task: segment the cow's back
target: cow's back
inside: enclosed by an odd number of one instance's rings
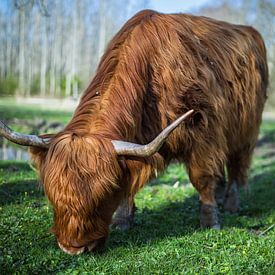
[[[119,139],[144,144],[149,142],[164,128],[186,111],[194,109],[195,113],[190,121],[175,130],[169,138],[161,153],[166,158],[190,155],[194,148],[206,152],[208,148],[215,152],[215,156],[225,156],[229,151],[236,150],[241,146],[244,140],[249,140],[254,144],[257,134],[264,102],[266,97],[267,75],[267,69],[265,47],[259,34],[253,29],[248,27],[233,25],[203,17],[180,14],[165,15],[152,11],[142,11],[128,21],[110,43],[100,63],[95,77],[84,94],[70,126],[79,128],[79,117],[85,117],[85,129],[92,133],[98,133],[112,139]]]
[[[175,154],[182,153],[182,145],[186,148],[200,146],[204,143],[213,144],[213,148],[218,147],[223,151],[224,155],[230,154],[232,151],[241,150],[243,146],[254,146],[257,136],[266,95],[268,75],[265,46],[261,37],[257,31],[250,27],[230,24],[206,18],[181,14],[169,15],[156,14],[151,20],[158,38],[154,40],[156,54],[152,62],[152,89],[159,99],[158,109],[162,119],[162,129],[182,113],[190,109],[195,109],[195,115],[189,125],[176,131],[169,140],[170,147]]]

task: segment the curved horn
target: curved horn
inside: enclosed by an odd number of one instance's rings
[[[2,136],[14,143],[25,146],[31,146],[43,148],[48,148],[49,146],[50,138],[41,138],[35,135],[31,135],[23,134],[16,132],[12,130],[0,120],[0,136]]]
[[[168,137],[171,132],[182,122],[194,112],[194,110],[190,110],[184,114],[167,127],[151,142],[145,145],[142,145],[128,142],[113,140],[115,141],[112,141],[114,147],[117,154],[118,155],[124,155],[142,157],[147,157],[152,155],[158,151]]]

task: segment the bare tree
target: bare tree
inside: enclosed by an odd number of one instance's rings
[[[0,92],[6,89],[11,78],[18,92],[22,96],[38,95],[43,96],[72,96],[77,99],[80,92],[95,72],[97,64],[105,49],[107,43],[124,22],[139,9],[146,7],[147,0],[140,1],[128,0],[119,1],[107,0],[15,0],[2,0],[6,3],[0,6]],[[4,86],[1,88],[2,82]]]

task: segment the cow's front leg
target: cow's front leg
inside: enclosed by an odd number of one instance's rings
[[[124,198],[116,211],[113,218],[112,225],[113,228],[121,230],[128,230],[133,224],[134,219],[134,215],[136,208],[133,199]]]
[[[200,224],[202,228],[207,228],[220,229],[219,214],[217,204],[215,198],[215,191],[216,183],[218,179],[214,176],[207,175],[203,175],[199,170],[195,169],[190,169],[190,178],[192,183],[199,193],[201,206],[200,211]]]

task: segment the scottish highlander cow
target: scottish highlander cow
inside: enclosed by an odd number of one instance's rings
[[[191,181],[198,192],[201,204],[200,213],[200,223],[203,228],[219,228],[217,203],[223,202],[225,210],[236,213],[240,208],[238,194],[239,188],[247,183],[247,176],[252,154],[257,138],[263,109],[267,94],[268,74],[265,45],[259,33],[251,27],[230,24],[204,17],[181,14],[164,14],[149,10],[143,10],[128,21],[110,42],[100,62],[94,78],[84,93],[72,119],[62,131],[54,135],[30,136],[14,132],[2,123],[1,128],[1,135],[13,142],[30,147],[31,156],[38,170],[46,195],[53,206],[54,214],[54,224],[52,230],[61,249],[70,254],[78,254],[84,251],[92,251],[103,244],[107,236],[111,222],[117,227],[124,229],[131,225],[134,215],[134,195],[159,171],[163,171],[170,161],[175,159],[185,164]],[[225,168],[227,169],[228,179],[225,185]]]

